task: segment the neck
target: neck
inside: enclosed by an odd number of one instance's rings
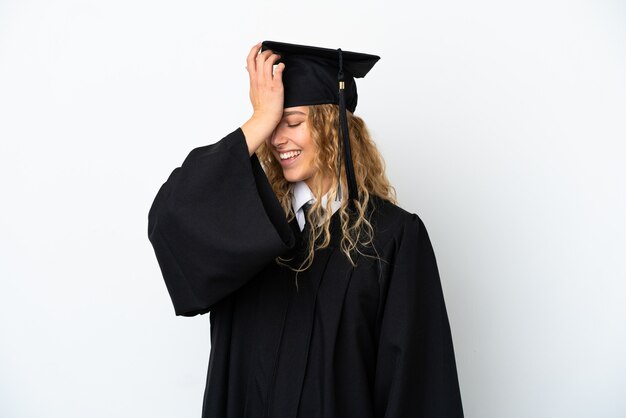
[[[325,194],[329,192],[332,182],[332,180],[330,176],[326,176],[322,181],[322,188],[323,192],[321,196],[317,196],[315,190],[314,186],[315,184],[315,178],[311,177],[305,180],[305,182],[314,195],[315,195],[316,199],[319,199]]]

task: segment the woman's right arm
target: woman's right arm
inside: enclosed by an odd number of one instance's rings
[[[261,98],[255,107],[255,115],[245,124],[214,144],[193,149],[178,168],[174,169],[155,197],[148,216],[148,236],[152,244],[177,315],[190,316],[206,313],[218,302],[245,284],[269,262],[292,247],[294,238],[283,211],[268,181],[254,152],[275,127],[270,116],[267,95],[251,85],[251,100],[254,89],[255,99]],[[268,60],[268,54],[264,54],[261,64]]]

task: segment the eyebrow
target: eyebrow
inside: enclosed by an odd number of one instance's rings
[[[294,114],[298,114],[306,116],[306,114],[300,111],[288,111],[283,113],[283,117],[289,116]]]

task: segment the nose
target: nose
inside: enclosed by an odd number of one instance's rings
[[[279,149],[288,142],[288,139],[285,137],[280,128],[276,128],[271,137],[270,138],[270,142],[273,147],[277,149]]]

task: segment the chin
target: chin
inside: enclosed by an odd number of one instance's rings
[[[298,173],[292,173],[283,171],[283,175],[286,181],[290,183],[294,183],[305,180],[309,177],[302,175]]]
[[[285,180],[290,183],[294,183],[302,180],[302,178],[297,176],[284,175]]]

